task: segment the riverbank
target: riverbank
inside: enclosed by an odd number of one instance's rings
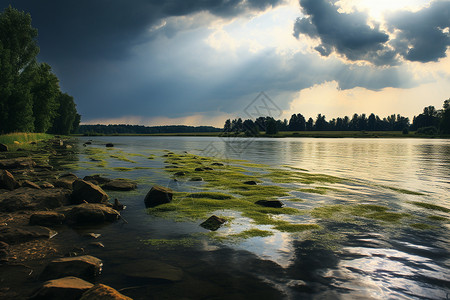
[[[84,295],[98,299],[109,295],[111,299],[130,299],[107,286],[100,284],[97,279],[103,264],[100,258],[89,255],[93,247],[103,247],[95,231],[96,225],[109,223],[120,219],[119,207],[115,207],[108,202],[108,195],[98,186],[98,182],[82,180],[73,174],[65,173],[61,165],[76,153],[76,143],[72,140],[56,138],[50,136],[15,134],[13,143],[8,144],[9,148],[0,152],[0,299],[79,299]],[[73,229],[82,226],[89,232],[76,244],[66,238],[73,234]],[[16,140],[22,137],[21,142]]]
[[[434,135],[418,134],[415,132],[410,132],[404,135],[402,131],[283,131],[276,134],[269,134],[261,133],[248,136],[243,133],[237,134],[227,134],[222,132],[210,133],[211,132],[200,133],[196,132],[192,133],[169,133],[147,134],[133,134],[129,133],[121,134],[93,134],[87,136],[174,136],[217,137],[229,137],[252,138],[293,138],[291,137],[298,138],[411,138],[434,139],[449,139],[450,135]],[[78,133],[73,136],[83,136]]]

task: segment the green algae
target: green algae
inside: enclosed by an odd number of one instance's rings
[[[134,170],[134,168],[122,167],[112,167],[114,168],[110,168],[115,171],[126,172]]]
[[[435,221],[439,221],[448,222],[449,220],[448,218],[436,215],[431,215],[426,217],[429,219]]]
[[[215,192],[200,192],[198,193],[192,193],[185,196],[188,198],[201,198],[219,200],[224,200],[236,198],[232,196],[227,194]]]
[[[125,156],[121,155],[108,155],[112,158],[114,158],[118,160],[132,163],[138,163],[135,161],[130,159]]]
[[[274,228],[280,231],[292,233],[295,232],[300,232],[308,230],[316,230],[321,229],[321,226],[317,224],[278,224],[280,225],[276,225]]]
[[[145,244],[158,248],[167,248],[178,247],[182,246],[183,247],[191,247],[197,244],[198,242],[191,238],[181,238],[183,239],[178,239],[174,240],[170,239],[153,239],[143,240],[142,242]]]
[[[348,216],[359,217],[381,221],[390,222],[396,222],[405,217],[409,216],[409,214],[405,213],[390,212],[388,207],[379,205],[368,204],[348,205],[328,205],[314,208],[311,212],[311,215],[316,218],[323,219],[344,220],[348,218]]]
[[[415,229],[424,230],[430,230],[438,228],[435,226],[423,223],[412,223],[414,224],[410,224],[409,226],[415,228]]]
[[[398,188],[387,186],[381,186],[381,187],[389,189],[393,191],[395,191],[402,194],[415,195],[420,195],[418,196],[425,195],[425,194],[418,192],[412,191],[405,189]]]
[[[325,183],[340,183],[344,181],[344,179],[333,176],[321,174],[314,174],[305,172],[297,171],[286,170],[276,169],[268,169],[269,173],[262,176],[268,179],[275,183],[300,183],[304,184]]]
[[[247,230],[246,230],[236,234],[229,235],[229,237],[234,238],[243,239],[247,239],[257,237],[265,237],[272,236],[274,233],[272,231],[262,230],[256,228],[252,228]]]
[[[433,210],[440,211],[447,213],[449,213],[450,211],[450,209],[437,205],[427,203],[423,202],[414,201],[410,201],[409,203],[413,204],[413,205],[427,209]]]
[[[305,193],[311,193],[323,195],[327,194],[327,191],[328,189],[324,187],[316,187],[314,188],[302,188],[297,190],[297,191]]]

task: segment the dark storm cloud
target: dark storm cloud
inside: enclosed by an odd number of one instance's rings
[[[41,58],[54,60],[62,57],[66,60],[72,58],[84,57],[85,59],[112,58],[122,58],[133,45],[141,43],[148,38],[148,29],[162,19],[171,16],[183,16],[202,11],[207,11],[215,15],[223,17],[232,17],[244,12],[262,10],[278,4],[281,0],[205,0],[201,1],[187,0],[174,0],[170,1],[156,0],[135,0],[131,1],[115,0],[71,0],[67,1],[49,0],[38,0],[10,1],[0,0],[0,10],[10,4],[16,8],[31,13],[33,20],[33,25],[39,29],[39,44],[41,48]]]
[[[378,66],[399,64],[399,58],[403,56],[404,60],[426,62],[435,61],[445,56],[446,49],[450,44],[449,33],[442,30],[450,26],[450,1],[444,1],[432,2],[431,6],[422,9],[417,12],[399,12],[391,15],[387,18],[388,32],[381,30],[377,24],[369,27],[367,14],[361,12],[343,13],[338,12],[339,7],[333,1],[325,0],[300,0],[300,4],[306,17],[298,19],[294,26],[294,36],[298,38],[303,34],[320,41],[320,45],[315,48],[323,57],[335,52],[352,61],[366,61]]]
[[[321,44],[315,48],[322,56],[328,56],[334,51],[353,61],[360,60],[370,61],[376,65],[383,65],[392,63],[394,56],[394,52],[385,45],[390,36],[377,27],[371,28],[367,23],[368,18],[365,13],[357,12],[349,14],[338,12],[338,7],[328,0],[300,0],[300,4],[304,12],[308,16],[297,20],[294,26],[294,34],[298,39],[300,34],[305,34],[313,38],[320,39]]]
[[[450,36],[448,30],[450,26],[450,1],[443,1],[441,2],[433,2],[429,7],[416,12],[403,12],[390,15],[387,20],[391,30],[399,30],[392,42],[392,44],[398,53],[406,59],[412,61],[426,62],[435,61],[446,56],[447,47],[450,46]],[[447,28],[446,33],[444,30]]]

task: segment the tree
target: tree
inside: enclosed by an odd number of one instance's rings
[[[57,102],[59,103],[59,108],[58,106],[57,114],[50,132],[56,134],[69,134],[73,131],[73,127],[75,122],[77,118],[77,113],[76,106],[74,102],[73,97],[65,93],[60,93],[57,98]]]
[[[266,120],[266,134],[277,134],[279,130],[277,124],[276,120],[275,119],[271,117],[267,117]]]
[[[31,90],[33,97],[33,106],[34,126],[35,132],[46,132],[51,126],[56,115],[56,111],[59,105],[56,99],[59,94],[59,80],[51,71],[51,67],[45,63],[37,65],[33,73],[33,77]]]
[[[450,134],[450,98],[446,100],[445,100],[443,105],[442,120],[441,118],[440,128],[441,132],[446,134]]]
[[[314,122],[312,118],[310,117],[306,123],[306,130],[308,131],[312,131],[314,126]]]
[[[32,109],[32,97],[29,88],[29,75],[39,50],[36,39],[37,35],[37,30],[31,26],[31,15],[19,11],[9,6],[0,15],[0,103],[0,132],[23,131],[31,131],[34,129]]]
[[[230,132],[231,130],[231,120],[229,119],[227,119],[224,125],[224,130],[222,131],[226,132]]]
[[[327,120],[326,122],[325,117],[324,115],[318,114],[315,124],[315,130],[322,131],[327,129],[327,124],[328,126]]]

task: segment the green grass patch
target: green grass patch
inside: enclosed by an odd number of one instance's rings
[[[426,217],[431,220],[436,221],[448,222],[449,220],[448,218],[436,215],[431,215]]]
[[[269,173],[264,175],[263,177],[269,179],[273,182],[278,183],[299,183],[303,184],[326,183],[340,183],[344,181],[342,178],[340,178],[328,175],[320,174],[314,174],[305,172],[297,171],[286,170],[276,169],[269,169]]]
[[[188,198],[201,198],[219,200],[224,200],[236,198],[232,196],[227,194],[215,192],[200,192],[198,193],[192,193],[185,196]]]
[[[137,163],[137,162],[130,159],[122,155],[110,155],[111,158],[114,158],[118,160],[132,163]]]
[[[421,207],[427,209],[433,210],[440,211],[447,213],[449,213],[450,211],[450,209],[446,208],[442,206],[426,203],[424,202],[412,201],[408,203],[410,203],[416,206]]]
[[[346,220],[349,216],[357,217],[361,217],[380,221],[391,222],[396,222],[405,217],[409,216],[409,214],[403,213],[392,212],[388,211],[389,208],[384,206],[368,204],[360,204],[358,205],[328,205],[320,207],[315,208],[311,211],[311,215],[316,218],[325,219],[342,220]]]
[[[18,142],[21,144],[28,144],[32,142],[36,142],[53,138],[54,136],[49,134],[41,133],[12,133],[8,134],[0,135],[0,143],[5,144],[8,146],[18,145],[14,142]]]
[[[126,172],[134,170],[134,168],[122,167],[112,167],[114,168],[110,168],[115,171]]]
[[[307,193],[311,193],[323,195],[327,194],[327,188],[321,187],[318,187],[314,188],[306,188],[298,189],[299,192]]]
[[[395,191],[402,194],[415,195],[425,195],[425,194],[418,192],[408,190],[399,188],[392,187],[386,186],[381,186],[384,188],[391,189],[389,190]]]

